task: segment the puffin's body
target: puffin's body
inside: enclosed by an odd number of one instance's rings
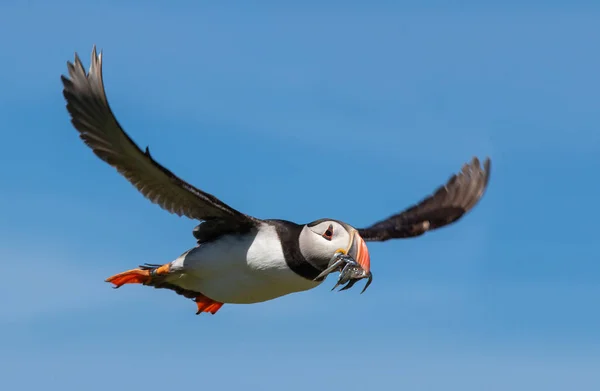
[[[267,301],[294,292],[304,291],[318,286],[321,282],[314,280],[320,271],[312,266],[304,259],[294,259],[284,252],[284,246],[290,244],[279,236],[277,229],[278,225],[288,225],[282,222],[274,224],[267,222],[259,224],[256,230],[243,234],[228,234],[206,243],[201,243],[172,262],[170,268],[172,276],[168,277],[168,281],[191,291],[200,292],[214,300],[223,303],[231,303],[246,304]],[[299,263],[304,263],[305,267],[297,267]]]
[[[171,290],[197,302],[198,312],[216,313],[224,303],[248,304],[271,300],[284,295],[311,289],[321,284],[329,273],[340,270],[339,284],[348,282],[347,289],[362,278],[371,278],[369,253],[365,242],[414,237],[455,222],[476,205],[486,190],[489,179],[490,162],[487,158],[482,168],[478,159],[474,158],[431,195],[413,206],[366,228],[357,229],[343,222],[332,219],[320,219],[307,224],[299,224],[282,220],[263,220],[241,213],[213,196],[185,182],[153,159],[148,149],[142,151],[122,129],[112,113],[107,100],[102,79],[102,58],[93,47],[90,70],[86,73],[76,53],[74,64],[68,62],[69,78],[62,76],[63,92],[73,124],[83,140],[100,158],[115,168],[147,198],[169,212],[200,221],[193,232],[197,245],[169,263],[157,265],[146,265],[112,276],[106,280],[118,287],[131,282]]]

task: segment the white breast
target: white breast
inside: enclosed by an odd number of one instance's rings
[[[168,281],[187,289],[200,292],[214,300],[225,303],[254,303],[270,300],[287,294],[306,290],[316,287],[319,283],[303,278],[292,271],[286,264],[279,238],[274,227],[265,225],[253,234],[239,235],[227,235],[213,242],[200,245],[184,254],[172,263],[173,277]]]

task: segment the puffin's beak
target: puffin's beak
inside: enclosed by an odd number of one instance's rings
[[[358,231],[354,230],[351,237],[350,245],[346,250],[346,254],[352,257],[362,268],[366,273],[370,273],[370,257],[369,252],[367,246],[365,242],[359,234]]]
[[[371,283],[373,278],[370,268],[370,257],[368,249],[365,242],[359,234],[358,231],[353,229],[350,233],[351,237],[349,245],[346,249],[340,249],[335,253],[330,261],[329,266],[314,279],[316,281],[336,271],[340,272],[339,278],[332,290],[338,286],[348,283],[340,291],[351,288],[356,282],[367,277],[368,280],[361,293],[365,291]]]

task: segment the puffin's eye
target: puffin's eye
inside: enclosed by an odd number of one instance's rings
[[[331,240],[333,235],[333,227],[330,223],[330,225],[323,235],[322,235],[324,239]]]

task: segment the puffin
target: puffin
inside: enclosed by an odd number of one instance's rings
[[[172,291],[196,303],[196,314],[206,313],[215,314],[225,304],[249,304],[269,301],[283,296],[316,288],[332,273],[340,273],[334,288],[344,285],[340,290],[350,289],[358,280],[367,279],[363,293],[372,280],[370,257],[366,242],[382,242],[393,239],[413,238],[457,222],[479,202],[487,188],[490,176],[491,162],[489,156],[482,162],[475,156],[437,189],[412,206],[366,227],[359,228],[332,218],[324,218],[303,224],[280,219],[260,219],[236,210],[216,197],[186,182],[155,160],[147,147],[143,151],[122,128],[110,108],[104,86],[102,71],[102,50],[99,55],[94,44],[91,55],[91,62],[87,73],[76,51],[73,62],[67,61],[68,76],[61,75],[63,94],[71,123],[85,144],[102,160],[114,168],[146,198],[172,214],[183,216],[198,222],[192,232],[197,244],[169,263],[147,264],[114,275],[104,280],[117,288],[131,283]]]

